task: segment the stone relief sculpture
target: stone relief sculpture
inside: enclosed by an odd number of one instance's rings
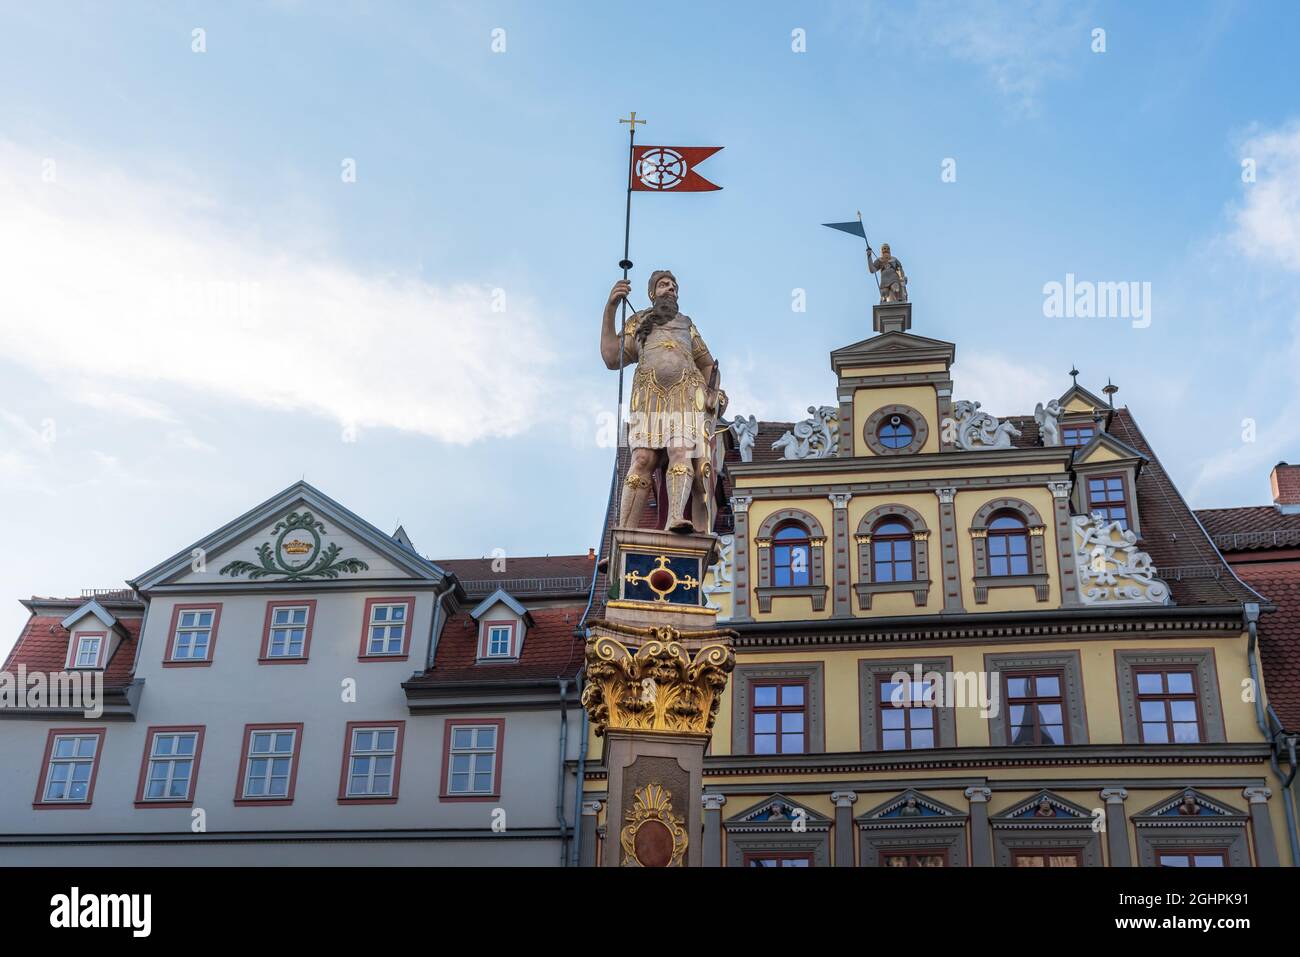
[[[717,610],[721,607],[714,599],[715,595],[732,594],[733,584],[734,534],[719,536],[717,560],[710,568],[711,576],[702,590],[706,598],[706,607]]]
[[[758,424],[755,416],[751,415],[747,417],[736,416],[730,423],[726,423],[736,440],[742,463],[753,462],[753,450],[758,430]]]
[[[1059,420],[1064,412],[1058,400],[1053,399],[1048,401],[1045,405],[1041,402],[1036,405],[1034,414],[1035,420],[1039,426],[1042,445],[1046,447],[1056,447],[1062,445],[1062,438]]]
[[[774,450],[782,450],[782,459],[800,459],[828,457],[838,453],[838,408],[831,406],[809,406],[810,417],[795,424],[792,429],[786,432],[770,447]]]
[[[1156,577],[1156,569],[1148,553],[1138,550],[1136,533],[1122,527],[1118,521],[1106,522],[1100,512],[1072,517],[1073,540],[1080,597],[1085,604],[1121,604],[1144,603],[1163,605],[1171,602],[1168,585]]]
[[[955,444],[962,450],[976,450],[992,448],[1011,448],[1013,437],[1019,437],[1023,434],[1009,421],[999,422],[993,415],[980,411],[981,402],[961,400],[953,404],[953,421],[955,428]]]

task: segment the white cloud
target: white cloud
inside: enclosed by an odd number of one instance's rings
[[[1069,58],[1090,51],[1091,33],[1086,9],[1057,2],[1034,2],[1000,3],[987,0],[954,3],[932,0],[912,9],[908,24],[897,24],[897,32],[911,34],[940,48],[945,54],[983,69],[992,79],[1000,91],[1024,112],[1036,111],[1041,90],[1048,81],[1065,74]],[[892,7],[883,15],[889,21],[906,8]]]
[[[42,157],[0,140],[0,257],[7,272],[0,318],[0,353],[61,385],[77,383],[73,397],[84,403],[141,418],[174,423],[170,410],[140,393],[180,387],[197,396],[327,416],[346,426],[402,428],[456,444],[516,434],[531,423],[521,411],[547,408],[546,372],[553,357],[534,311],[522,291],[510,290],[507,312],[492,312],[492,290],[471,283],[444,284],[370,275],[336,259],[300,253],[220,218],[221,204],[196,192],[97,165],[81,157],[60,158],[56,183],[42,181]]]
[[[1270,265],[1280,265],[1289,270],[1300,272],[1300,120],[1272,131],[1253,133],[1240,146],[1240,158],[1254,160],[1257,181],[1242,184],[1243,200],[1231,213],[1235,228],[1232,237],[1237,246],[1250,256]]]

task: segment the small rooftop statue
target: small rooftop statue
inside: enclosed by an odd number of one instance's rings
[[[869,244],[866,251],[869,273],[881,273],[879,280],[881,303],[908,301],[907,286],[907,277],[899,260],[891,254],[889,243],[883,243],[880,258],[873,258],[873,252]]]

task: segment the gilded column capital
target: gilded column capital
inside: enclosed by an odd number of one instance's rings
[[[736,663],[731,643],[738,633],[726,628],[683,633],[673,626],[643,627],[601,620],[592,622],[593,637],[586,644],[586,681],[581,700],[599,737],[608,729],[704,733],[711,733],[728,677]],[[695,650],[693,654],[682,644],[685,640]]]

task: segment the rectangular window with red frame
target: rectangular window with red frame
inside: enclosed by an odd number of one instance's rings
[[[803,681],[755,681],[751,686],[752,701],[751,718],[751,754],[806,753],[806,717],[807,683]]]
[[[500,795],[503,752],[504,719],[449,718],[445,723],[441,793],[441,799],[447,801],[470,801],[495,799]]]
[[[1064,680],[1061,671],[1009,673],[1005,675],[1005,700],[1008,716],[1009,740],[1012,745],[1062,745],[1068,743],[1068,727],[1065,721]]]
[[[293,801],[303,730],[302,723],[245,725],[235,803],[242,805],[260,805],[289,804]]]
[[[349,722],[346,729],[340,786],[339,803],[396,803],[398,798],[405,721],[371,722]]]
[[[205,730],[204,726],[148,727],[135,801],[135,807],[161,807],[168,808],[192,806]]]
[[[1118,521],[1123,529],[1129,529],[1129,510],[1126,498],[1125,481],[1122,475],[1088,476],[1087,481],[1088,498],[1087,509],[1089,514],[1096,512],[1101,514],[1104,522]]]
[[[1196,689],[1196,672],[1192,669],[1172,669],[1143,669],[1134,673],[1142,742],[1156,744],[1179,743],[1198,743],[1202,740],[1199,699]]]
[[[413,597],[377,597],[367,599],[364,610],[359,660],[385,660],[404,661],[409,657],[410,632],[415,600]]]
[[[259,661],[263,664],[305,664],[309,656],[316,603],[315,599],[268,601]]]
[[[63,728],[49,730],[33,808],[91,807],[97,775],[107,728]]]
[[[879,738],[876,745],[882,750],[933,749],[936,745],[935,696],[934,680],[929,680],[897,682],[882,674],[877,699]]]
[[[107,632],[77,632],[71,637],[67,665],[67,669],[102,669],[107,640]]]
[[[222,603],[205,603],[201,604],[178,604],[173,609],[167,645],[163,663],[165,667],[192,666],[200,667],[210,665],[214,655],[222,607]]]

